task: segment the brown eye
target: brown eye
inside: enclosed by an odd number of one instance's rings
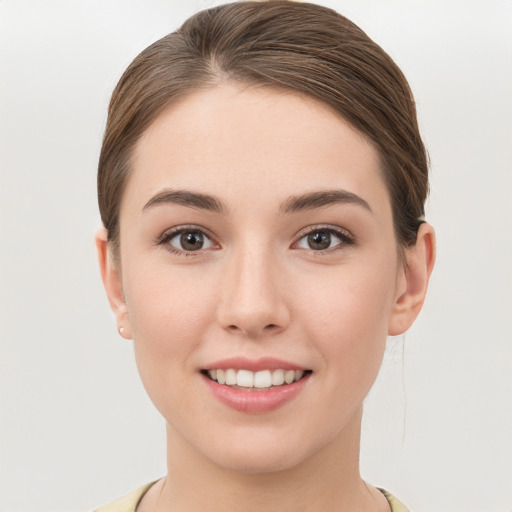
[[[297,248],[315,251],[324,251],[344,248],[342,247],[355,244],[353,238],[347,233],[339,228],[333,228],[319,228],[311,230],[299,239],[296,245]]]
[[[180,236],[180,241],[181,245],[184,250],[193,251],[198,250],[202,248],[204,244],[204,238],[202,234],[198,232],[192,232],[190,233],[185,233]]]
[[[203,232],[195,230],[185,230],[175,234],[167,239],[167,243],[174,249],[184,252],[193,252],[212,247],[212,242]]]
[[[331,233],[324,231],[318,231],[313,233],[312,233],[307,236],[307,243],[309,248],[315,250],[323,250],[328,249],[331,245]]]

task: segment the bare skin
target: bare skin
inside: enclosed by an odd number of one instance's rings
[[[384,495],[363,481],[358,470],[362,403],[376,377],[383,355],[387,335],[404,333],[421,310],[435,256],[434,232],[428,224],[421,225],[416,245],[405,250],[406,263],[396,245],[389,195],[382,178],[378,152],[365,138],[321,103],[295,94],[243,88],[228,83],[192,94],[166,111],[149,127],[136,146],[132,170],[121,206],[121,239],[119,261],[111,257],[104,230],[96,235],[100,265],[109,300],[124,337],[133,338],[137,363],[146,391],[167,422],[168,476],[153,486],[138,506],[139,512],[183,512],[193,510],[258,512],[262,510],[344,512],[353,510],[372,512],[390,510]],[[308,378],[298,394],[281,406],[262,412],[244,412],[225,404],[212,391],[206,374],[218,361],[235,356],[253,361],[272,357],[305,370]]]
[[[202,481],[199,489],[195,478],[189,479],[183,471],[171,462],[174,457],[169,458],[169,476],[158,481],[144,496],[137,508],[137,512],[186,511],[188,504],[194,502],[194,506],[210,508],[214,510],[230,510],[233,502],[243,505],[244,510],[261,510],[261,507],[270,506],[276,507],[280,510],[294,510],[315,512],[319,510],[354,510],[382,512],[390,512],[389,504],[381,492],[359,478],[351,482],[343,482],[343,487],[350,491],[334,495],[333,490],[340,487],[338,471],[325,472],[325,460],[309,460],[300,467],[295,467],[293,471],[280,474],[271,473],[260,475],[234,475],[229,472],[218,474],[215,480]],[[224,500],[212,504],[210,496],[215,496],[219,485],[229,489],[229,495],[224,496]],[[181,488],[187,489],[190,495],[184,499],[183,505],[173,499],[181,493],[175,491]],[[329,468],[339,467],[341,461],[333,461]],[[344,453],[352,456],[353,447]],[[308,482],[307,487],[302,487],[300,482]],[[172,503],[172,508],[166,508],[165,503]],[[313,493],[314,500],[310,499]]]

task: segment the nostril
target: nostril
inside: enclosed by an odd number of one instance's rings
[[[248,332],[241,327],[235,324],[231,324],[227,326],[227,330],[233,332]],[[262,331],[268,332],[270,331],[279,330],[279,326],[276,324],[266,324],[268,325],[264,326]]]

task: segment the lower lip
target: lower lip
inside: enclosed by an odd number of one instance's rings
[[[270,412],[284,405],[295,398],[303,389],[310,376],[311,375],[307,375],[295,383],[271,388],[266,391],[247,391],[220,384],[212,380],[205,376],[202,377],[209,389],[219,401],[233,409],[241,412],[254,414]]]

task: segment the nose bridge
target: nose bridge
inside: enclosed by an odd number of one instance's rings
[[[223,291],[222,298],[219,305],[219,320],[224,328],[251,336],[256,336],[270,332],[276,332],[286,328],[289,320],[289,314],[284,299],[282,285],[278,279],[279,269],[274,252],[267,247],[257,246],[247,244],[234,251],[226,264],[222,287]]]

